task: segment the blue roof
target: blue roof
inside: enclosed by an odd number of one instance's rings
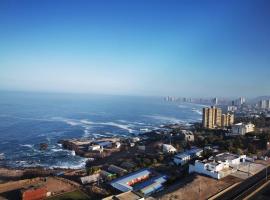
[[[111,184],[114,187],[122,191],[128,191],[132,190],[137,191],[142,189],[146,187],[155,183],[160,183],[160,184],[164,183],[167,179],[167,176],[158,174],[158,175],[148,179],[148,180],[138,183],[132,186],[127,185],[127,181],[128,182],[140,177],[149,175],[153,173],[153,171],[147,168],[146,169],[142,169],[138,171],[132,173],[119,178],[112,181]]]

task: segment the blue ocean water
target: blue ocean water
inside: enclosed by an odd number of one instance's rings
[[[122,135],[139,134],[145,131],[157,128],[163,124],[180,122],[185,123],[196,122],[201,120],[201,110],[203,105],[184,103],[178,103],[166,102],[160,97],[141,97],[98,95],[66,94],[32,93],[14,92],[0,92],[0,153],[5,153],[5,159],[0,162],[0,166],[21,167],[41,166],[46,167],[79,168],[84,166],[85,159],[77,156],[72,155],[72,151],[64,150],[57,144],[58,139],[79,138],[92,138],[104,136]],[[39,151],[39,143],[47,143],[50,147],[45,151]]]

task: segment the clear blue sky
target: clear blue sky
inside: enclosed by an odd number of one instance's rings
[[[64,92],[81,92],[118,94],[200,96],[253,96],[270,94],[270,0],[214,0],[210,1],[202,0],[125,0],[121,1],[113,0],[73,0],[48,0],[44,1],[40,0],[26,1],[0,0],[0,90],[18,90]]]

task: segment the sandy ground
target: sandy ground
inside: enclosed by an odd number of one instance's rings
[[[241,179],[232,176],[228,176],[220,180],[218,180],[208,177],[194,174],[194,175],[188,177],[184,179],[180,182],[166,189],[157,195],[156,194],[156,199],[165,200],[188,200],[186,199],[191,200],[206,199],[221,191],[237,182],[241,181]]]
[[[9,178],[13,179],[11,178],[17,178],[23,176],[24,172],[23,170],[15,170],[4,168],[0,168],[0,180],[1,178],[2,177]]]

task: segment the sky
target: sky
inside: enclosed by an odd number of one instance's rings
[[[247,96],[270,95],[270,0],[133,0],[44,0],[35,0],[31,1],[21,0],[0,0],[0,90],[62,92],[91,93],[158,96],[170,95],[177,96],[203,97],[218,96]]]

